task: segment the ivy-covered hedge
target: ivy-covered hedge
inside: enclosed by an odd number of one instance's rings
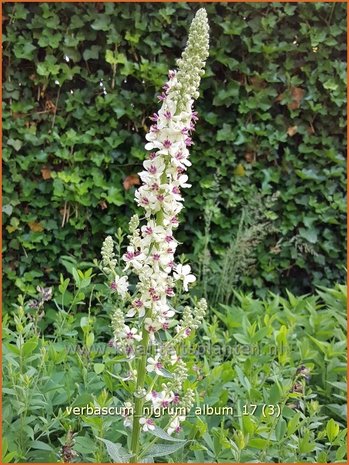
[[[104,236],[120,227],[126,229],[129,217],[135,210],[133,194],[144,153],[144,135],[151,121],[146,117],[157,110],[156,96],[182,49],[191,18],[198,5],[194,3],[139,4],[111,3],[6,3],[4,7],[3,55],[4,59],[3,115],[4,119],[4,269],[8,300],[17,288],[31,294],[37,284],[57,282],[61,255],[73,254],[80,261],[92,260],[98,253]],[[251,274],[241,277],[240,284],[258,291],[266,287],[280,292],[286,286],[296,292],[306,292],[316,284],[329,285],[344,276],[345,242],[346,11],[346,3],[210,3],[206,4],[211,28],[211,49],[197,107],[201,118],[192,153],[191,182],[193,186],[186,194],[186,207],[179,237],[192,250],[196,240],[195,254],[199,255],[205,227],[204,208],[208,201],[212,202],[209,249],[213,261],[223,255],[237,231],[242,209],[255,199],[280,192],[273,211],[265,212],[273,222],[273,231],[258,245],[257,262]]]

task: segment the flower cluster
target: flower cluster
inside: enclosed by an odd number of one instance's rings
[[[135,194],[136,203],[145,210],[143,224],[137,214],[131,218],[129,244],[123,258],[125,276],[119,276],[115,271],[116,263],[111,236],[105,239],[102,249],[102,269],[109,279],[110,292],[116,294],[124,301],[125,312],[116,304],[112,318],[115,346],[132,360],[139,344],[146,353],[137,363],[138,377],[143,381],[137,382],[138,398],[142,396],[142,402],[150,402],[154,408],[168,409],[175,404],[189,410],[194,399],[190,389],[182,396],[180,392],[187,377],[186,365],[176,352],[176,345],[198,327],[204,316],[207,305],[203,298],[193,309],[186,307],[180,320],[172,302],[176,292],[188,291],[189,287],[196,279],[189,266],[176,263],[175,254],[178,243],[173,234],[179,223],[178,215],[183,208],[182,189],[189,188],[187,169],[192,164],[189,160],[189,149],[193,144],[193,135],[198,117],[193,108],[194,99],[198,97],[198,87],[208,53],[208,27],[206,11],[200,8],[191,25],[187,47],[178,61],[178,70],[169,72],[168,79],[159,98],[162,103],[159,112],[150,117],[152,124],[147,135],[145,148],[149,154],[139,175],[143,183]],[[168,434],[179,431],[181,422],[185,420],[185,414],[173,416],[168,426]],[[154,428],[154,419],[141,417],[139,423],[145,432]],[[130,287],[127,276],[131,272],[138,278],[132,296],[128,291]],[[143,372],[148,373],[152,380],[148,389],[145,389]],[[152,346],[158,348],[158,353],[153,357],[147,356],[147,349]],[[160,389],[153,389],[157,380],[161,385]],[[125,424],[130,425],[129,415],[125,420]],[[136,410],[141,405],[136,398]],[[162,378],[169,378],[168,382],[161,382]]]

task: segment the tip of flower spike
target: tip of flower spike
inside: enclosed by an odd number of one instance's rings
[[[170,89],[173,94],[177,104],[177,111],[179,112],[184,110],[191,98],[195,100],[199,97],[198,89],[208,55],[209,45],[209,28],[206,9],[201,7],[197,12],[190,25],[188,41],[185,49],[181,57],[177,62],[178,67],[177,78],[177,84]]]
[[[200,8],[196,13],[195,17],[196,15],[196,17],[200,17],[200,16],[204,18],[207,18],[207,13],[205,8]]]

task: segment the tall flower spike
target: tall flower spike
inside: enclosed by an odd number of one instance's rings
[[[205,63],[209,53],[209,29],[206,10],[202,7],[196,14],[190,26],[189,35],[187,45],[183,53],[181,58],[176,61],[178,67],[177,78],[178,83],[173,90],[177,104],[177,109],[180,111],[185,109],[189,96],[196,100],[199,96],[198,90],[201,77],[204,73]]]
[[[193,400],[192,392],[183,389],[188,372],[185,362],[178,354],[181,344],[202,321],[207,305],[203,299],[193,309],[186,307],[181,319],[176,318],[176,311],[170,303],[176,292],[187,292],[196,279],[189,265],[175,264],[175,253],[178,243],[173,235],[178,223],[178,215],[183,208],[182,189],[191,187],[185,172],[191,164],[189,160],[189,147],[193,144],[192,137],[198,115],[193,110],[193,102],[199,96],[198,89],[208,51],[208,25],[206,11],[200,8],[191,24],[187,46],[178,62],[178,70],[169,72],[168,79],[159,98],[162,103],[160,110],[150,118],[153,123],[147,135],[145,149],[150,153],[143,164],[143,171],[139,173],[142,183],[135,193],[135,200],[144,211],[144,215],[131,217],[129,243],[122,258],[125,264],[124,273],[136,275],[137,279],[133,295],[127,292],[128,284],[126,276],[120,276],[109,269],[116,264],[110,238],[106,238],[103,248],[103,270],[108,278],[112,296],[118,295],[124,305],[115,304],[112,320],[115,347],[127,357],[132,367],[132,373],[136,370],[136,385],[134,391],[134,419],[127,417],[127,425],[132,425],[131,460],[136,463],[140,455],[140,429],[146,432],[154,428],[154,419],[142,417],[144,403],[151,403],[153,408],[159,406],[169,408],[177,405],[189,410]],[[168,426],[169,435],[179,431],[181,422],[185,420],[185,415],[171,417]],[[150,354],[150,346],[157,347],[157,355]]]

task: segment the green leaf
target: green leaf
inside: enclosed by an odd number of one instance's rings
[[[184,441],[184,442],[173,444],[155,444],[148,449],[147,452],[147,456],[144,458],[151,457],[160,457],[168,455],[173,453],[182,448],[189,441]]]
[[[317,230],[313,228],[307,229],[303,228],[299,228],[299,234],[309,242],[315,244],[317,241],[318,235]]]
[[[38,344],[38,342],[35,338],[24,343],[23,347],[22,345],[22,350],[23,354],[25,357],[29,355],[34,351]]]
[[[111,50],[106,50],[105,57],[106,62],[112,65],[114,65],[118,63],[118,61],[114,54]]]
[[[99,53],[101,49],[101,46],[97,45],[92,45],[91,48],[84,50],[83,55],[84,60],[89,61],[87,60],[94,59],[98,59],[99,57]]]
[[[162,439],[167,440],[173,442],[186,442],[185,440],[176,438],[171,436],[168,434],[161,428],[157,426],[154,426],[156,427],[152,430],[149,430],[149,433],[153,435]]]
[[[339,425],[332,417],[327,423],[326,428],[326,433],[329,440],[332,443],[338,435],[340,430]]]
[[[75,282],[78,288],[81,284],[81,280],[77,270],[74,268],[72,268],[72,274]]]
[[[94,342],[95,337],[93,332],[92,332],[88,334],[86,338],[86,346],[89,350],[91,348]]]
[[[106,439],[101,438],[97,437],[100,441],[104,442],[107,448],[107,451],[110,457],[113,461],[115,463],[126,463],[131,456],[132,455],[128,453],[126,449],[124,449],[120,443],[114,443]]]
[[[301,414],[298,411],[294,416],[288,423],[287,428],[287,432],[288,436],[290,436],[295,433],[295,432],[299,426]]]
[[[268,404],[274,405],[278,403],[280,399],[281,395],[280,390],[277,384],[276,383],[271,387],[268,400]]]
[[[107,194],[106,198],[108,202],[117,206],[120,206],[125,204],[125,200],[121,190],[113,186],[111,186],[108,191],[108,196]]]
[[[22,145],[22,141],[18,139],[14,139],[10,138],[9,140],[8,138],[7,144],[13,147],[17,152],[21,149]]]
[[[269,442],[265,439],[259,438],[252,438],[248,443],[249,446],[253,448],[260,449],[264,449],[267,447],[268,443]]]
[[[7,214],[8,216],[12,216],[11,215],[13,211],[13,209],[12,205],[8,204],[7,205],[3,205],[2,208],[2,212]]]
[[[98,13],[97,18],[91,25],[91,28],[98,31],[108,31],[110,26],[110,16],[108,16],[105,14],[99,14]]]
[[[102,373],[104,371],[105,367],[106,366],[102,363],[96,363],[93,365],[95,373],[98,374]]]
[[[28,445],[32,448],[37,450],[54,451],[54,449],[52,446],[48,444],[38,440],[34,440]]]
[[[280,417],[276,426],[275,430],[275,434],[277,441],[281,441],[283,438],[286,432],[287,428],[287,424],[284,418]]]

